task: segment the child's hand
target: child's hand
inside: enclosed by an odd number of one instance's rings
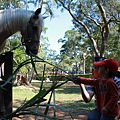
[[[104,107],[103,106],[102,111],[103,113],[107,113],[109,111]]]

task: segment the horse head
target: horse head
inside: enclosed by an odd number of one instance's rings
[[[42,8],[38,8],[30,17],[28,21],[26,26],[25,27],[24,31],[21,32],[22,36],[22,42],[23,44],[26,48],[26,52],[29,56],[30,53],[37,54],[39,49],[40,37],[42,30],[42,23],[43,23],[41,15],[40,17],[41,9]]]

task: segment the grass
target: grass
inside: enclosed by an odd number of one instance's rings
[[[54,94],[55,96],[56,104],[58,104],[64,108],[70,111],[71,113],[76,114],[87,114],[90,110],[94,108],[94,100],[93,100],[89,103],[85,103],[82,98],[79,86],[69,83],[66,83],[66,84],[55,90],[55,94]],[[23,103],[26,98],[28,100],[38,93],[39,88],[40,84],[40,82],[33,82],[32,85],[35,86],[35,89],[32,89],[28,87],[13,87],[13,98],[14,102],[13,106],[16,108],[22,103]],[[53,84],[51,83],[44,83],[43,85],[45,89],[47,89]],[[49,99],[49,94],[44,98]],[[53,103],[53,97],[51,102]]]
[[[13,87],[13,98],[16,99],[23,100],[27,99],[28,100],[33,97],[36,93],[27,88],[25,88]]]

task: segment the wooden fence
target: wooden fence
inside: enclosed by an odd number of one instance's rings
[[[12,112],[12,80],[3,87],[6,89],[1,89],[0,87],[0,117],[4,115],[2,114],[8,114]],[[4,84],[9,77],[12,73],[13,65],[13,53],[11,52],[7,52],[7,53],[0,55],[0,85]]]

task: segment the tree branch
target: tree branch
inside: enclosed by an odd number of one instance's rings
[[[105,48],[106,48],[108,39],[109,37],[109,24],[111,20],[112,19],[107,20],[106,17],[107,19],[106,14],[106,13],[101,3],[100,5],[100,2],[96,2],[101,14],[102,19],[103,21],[103,25],[101,30],[102,42],[101,47],[100,56],[103,56]]]
[[[97,57],[98,55],[99,57],[99,53],[97,45],[95,41],[92,37],[90,32],[88,28],[83,22],[78,20],[72,13],[70,9],[70,5],[69,3],[69,7],[66,7],[64,3],[62,1],[58,0],[67,11],[68,11],[72,18],[84,28],[87,34],[89,39],[90,39],[93,44],[93,48]],[[94,22],[95,22],[95,21],[94,20]]]

